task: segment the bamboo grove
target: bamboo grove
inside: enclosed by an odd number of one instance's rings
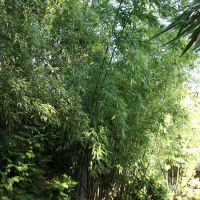
[[[186,147],[190,150],[198,146],[198,128],[191,125],[189,110],[184,107],[183,100],[188,94],[189,87],[187,82],[190,78],[190,72],[194,67],[195,53],[188,54],[179,59],[185,44],[184,40],[179,40],[171,49],[162,45],[173,37],[173,33],[164,34],[150,41],[147,40],[157,33],[158,28],[165,29],[160,19],[172,19],[187,2],[163,0],[133,0],[129,1],[85,0],[0,0],[0,7],[0,110],[0,199],[40,200],[69,199],[75,200],[94,199],[167,199],[168,190],[178,191],[179,182],[190,162],[197,161],[197,156],[182,150]]]

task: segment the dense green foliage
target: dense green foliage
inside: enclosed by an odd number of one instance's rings
[[[171,38],[171,34],[163,35],[148,43],[143,42],[154,35],[160,26],[158,15],[163,18],[174,16],[178,11],[174,3],[168,0],[162,1],[137,0],[116,2],[102,1],[82,1],[62,0],[58,1],[44,0],[5,0],[0,2],[0,10],[2,14],[0,20],[0,48],[1,52],[0,61],[0,155],[0,199],[7,199],[95,199],[167,199],[167,185],[163,175],[169,172],[164,170],[165,166],[176,167],[183,171],[191,160],[190,156],[185,157],[185,161],[180,160],[186,155],[181,153],[187,140],[191,140],[191,135],[182,133],[190,133],[189,128],[185,131],[184,127],[189,125],[190,116],[182,103],[188,89],[189,70],[194,67],[194,54],[188,55],[181,59],[177,60],[184,45],[184,41],[180,41],[174,48],[168,49],[162,47],[163,42]],[[169,146],[167,141],[173,141],[181,144],[177,147]],[[197,139],[198,129],[193,132]],[[174,131],[178,126],[181,130]],[[173,161],[172,157],[178,158]]]

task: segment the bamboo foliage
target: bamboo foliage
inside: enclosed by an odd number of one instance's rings
[[[185,41],[171,49],[162,48],[162,42],[171,37],[171,34],[161,36],[153,42],[144,43],[145,40],[154,35],[159,25],[157,17],[159,10],[161,17],[169,16],[171,12],[176,12],[175,8],[168,0],[161,3],[157,1],[121,1],[114,3],[107,1],[73,1],[69,0],[51,1],[40,0],[32,1],[0,1],[1,16],[1,36],[0,79],[0,116],[1,120],[0,131],[0,198],[5,199],[140,199],[167,199],[167,192],[163,178],[155,174],[161,170],[153,165],[163,156],[158,154],[159,141],[166,137],[168,115],[176,122],[174,126],[178,126],[180,115],[188,116],[180,104],[180,100],[185,95],[183,85],[187,80],[186,68],[194,64],[193,54],[176,61]],[[165,13],[161,12],[164,9],[171,11]],[[178,140],[178,133],[174,138]],[[174,148],[171,155],[175,155]]]

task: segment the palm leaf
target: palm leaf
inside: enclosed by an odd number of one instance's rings
[[[191,36],[191,40],[190,41],[186,47],[183,51],[181,55],[181,57],[187,52],[190,47],[194,44],[197,39],[200,32],[200,27],[198,27],[193,33]]]
[[[180,38],[181,38],[181,36],[190,34],[193,30],[197,28],[197,24],[192,24],[192,25],[188,27],[188,28],[183,31],[181,31],[183,32],[179,34],[178,33],[176,37],[165,44],[166,45],[170,44],[171,43]]]
[[[184,17],[187,15],[185,14],[190,14],[190,12],[188,13],[188,11],[185,11],[185,12],[175,18],[174,19],[170,25],[168,26],[162,31],[149,39],[149,40],[153,40],[152,39],[157,37],[162,34],[172,29],[176,29],[177,27],[182,26],[182,23],[186,23],[186,21],[184,21]]]
[[[199,12],[200,8],[200,0],[194,0],[192,4],[188,6],[187,10],[186,10],[181,14],[175,18],[173,19],[172,23],[168,26],[162,31],[149,39],[150,40],[157,37],[162,34],[170,30],[179,30],[175,38],[174,38],[165,44],[165,45],[169,44],[182,37],[192,34],[190,37],[191,38],[189,42],[183,51],[181,55],[182,57],[194,43],[198,43],[200,39],[200,26],[199,28],[200,14]]]

